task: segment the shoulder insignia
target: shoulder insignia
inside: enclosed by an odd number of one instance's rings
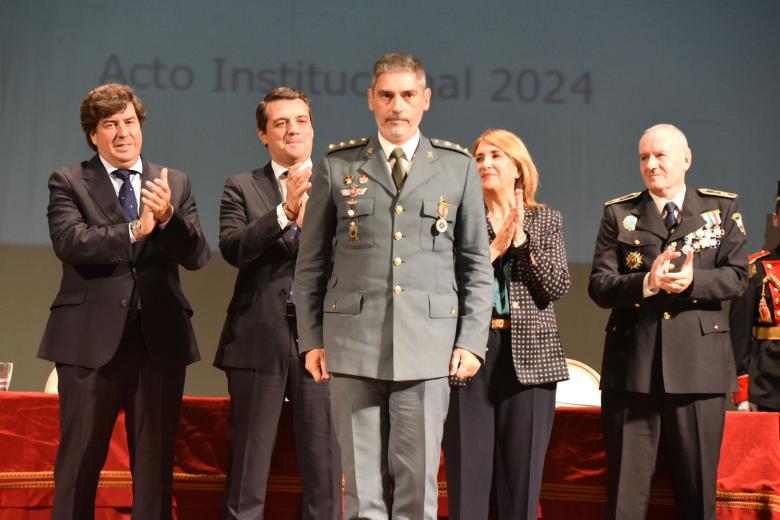
[[[738,197],[738,194],[724,191],[706,188],[700,188],[696,191],[703,195],[721,197],[725,198],[734,199]]]
[[[358,146],[365,145],[368,141],[368,137],[363,137],[355,139],[350,139],[345,141],[341,141],[337,143],[329,144],[327,154],[331,153],[335,151],[351,148]]]
[[[748,259],[751,264],[756,262],[756,261],[769,255],[771,251],[763,250],[750,255],[749,255]]]
[[[604,205],[607,206],[617,203],[627,201],[635,198],[639,196],[643,192],[634,192],[629,194],[618,197],[605,202]]]
[[[457,144],[449,141],[434,138],[430,139],[432,145],[438,148],[448,149],[465,154],[467,156],[472,157],[468,149]]]

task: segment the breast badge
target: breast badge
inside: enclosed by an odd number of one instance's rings
[[[632,215],[629,215],[624,218],[622,225],[623,224],[624,229],[630,232],[635,230],[636,228],[637,220],[638,220],[636,216]]]
[[[643,255],[638,251],[632,251],[627,254],[625,261],[626,265],[629,270],[638,270],[642,266],[643,260]]]
[[[744,224],[741,213],[739,212],[734,212],[731,217],[734,221],[743,235],[746,235],[746,232]]]

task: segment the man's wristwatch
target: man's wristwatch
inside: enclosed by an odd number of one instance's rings
[[[287,201],[286,200],[282,202],[282,209],[288,219],[289,220],[293,220],[297,218],[298,214],[290,209],[291,208],[287,205]]]
[[[141,227],[141,223],[140,219],[135,219],[129,223],[129,229],[135,239],[137,236],[140,231]]]

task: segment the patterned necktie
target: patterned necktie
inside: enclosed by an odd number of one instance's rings
[[[405,158],[405,154],[402,148],[398,147],[392,151],[390,158],[395,160],[392,169],[392,176],[398,192],[401,190],[404,183],[406,173],[401,160]]]
[[[675,203],[670,201],[665,204],[664,209],[665,214],[664,221],[665,227],[670,231],[676,225],[676,221],[675,212],[678,209]]]
[[[118,195],[123,211],[128,222],[138,219],[138,204],[133,186],[131,180],[131,176],[139,173],[131,170],[125,170],[117,169],[112,173],[117,177],[121,179],[123,183],[119,190]]]

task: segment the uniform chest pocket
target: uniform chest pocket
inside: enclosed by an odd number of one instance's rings
[[[455,222],[458,209],[458,205],[448,204],[443,217],[440,214],[440,204],[439,200],[423,200],[421,212],[421,228],[420,233],[422,251],[445,251],[452,250]]]
[[[343,247],[360,249],[372,247],[374,238],[374,198],[356,198],[343,200],[337,204],[337,242]]]

